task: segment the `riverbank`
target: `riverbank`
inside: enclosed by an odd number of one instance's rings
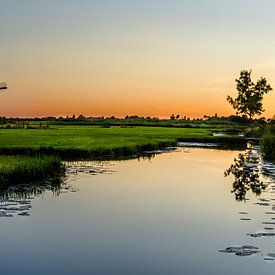
[[[31,181],[59,174],[62,169],[61,160],[77,160],[90,159],[105,160],[124,159],[148,156],[147,152],[153,152],[160,149],[177,146],[178,142],[198,142],[219,144],[221,148],[225,149],[246,147],[247,140],[242,137],[235,135],[214,136],[212,129],[190,128],[171,128],[149,127],[121,127],[115,126],[106,128],[97,126],[67,126],[60,125],[45,129],[0,129],[0,181],[4,184],[8,184],[27,181]],[[214,131],[224,131],[221,128]]]
[[[209,129],[193,128],[171,128],[149,127],[120,127],[116,126],[108,128],[93,126],[64,126],[60,125],[47,129],[0,129],[0,155],[24,155],[33,156],[38,154],[43,155],[54,155],[66,159],[97,158],[114,159],[123,158],[129,156],[141,156],[143,151],[154,150],[170,146],[176,146],[178,141],[203,142],[212,142],[219,143],[226,147],[241,146],[245,145],[246,141],[243,137],[226,135],[227,136],[213,136],[213,130]],[[223,131],[222,127],[217,131]]]
[[[0,156],[0,184],[1,188],[6,186],[19,184],[24,183],[31,181],[37,181],[48,178],[56,176],[61,176],[65,171],[64,166],[61,162],[59,158],[52,156],[33,157],[19,156]]]

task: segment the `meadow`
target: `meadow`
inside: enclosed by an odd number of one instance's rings
[[[139,154],[144,150],[150,150],[162,147],[176,145],[176,141],[213,141],[222,142],[226,141],[233,142],[237,139],[238,143],[241,139],[236,137],[232,138],[213,137],[213,131],[208,128],[183,128],[149,127],[124,127],[114,126],[110,127],[98,126],[72,126],[54,125],[47,129],[0,129],[0,154],[11,154],[30,155],[39,154],[58,155],[65,158],[98,157],[115,157]]]
[[[39,179],[43,177],[59,173],[62,165],[60,160],[95,159],[123,159],[142,156],[145,151],[154,150],[170,146],[176,146],[178,141],[217,142],[227,146],[243,145],[246,141],[241,137],[229,135],[225,137],[219,136],[213,136],[213,132],[223,131],[227,128],[218,127],[212,128],[187,128],[138,126],[109,126],[103,125],[99,126],[81,125],[51,125],[48,127],[42,128],[38,127],[20,128],[0,128],[0,181],[5,183]]]

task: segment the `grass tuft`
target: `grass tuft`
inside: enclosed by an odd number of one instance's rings
[[[59,158],[53,156],[33,157],[11,156],[0,156],[0,184],[2,185],[19,184],[24,182],[33,181],[37,181],[59,175],[64,173],[64,167]]]
[[[261,147],[263,155],[266,159],[273,161],[275,161],[275,134],[273,134],[273,130],[274,132],[273,128],[270,132],[270,130],[265,134],[264,135],[261,141]],[[273,127],[274,128],[275,130],[275,127]]]

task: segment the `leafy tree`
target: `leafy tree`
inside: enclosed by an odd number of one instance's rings
[[[227,96],[227,100],[233,107],[233,108],[237,110],[236,114],[243,114],[245,117],[249,117],[250,121],[255,115],[260,115],[264,111],[263,108],[262,102],[264,94],[266,94],[272,90],[271,86],[267,82],[266,78],[261,78],[255,83],[251,79],[251,75],[252,71],[243,70],[240,74],[240,78],[236,80],[236,86],[238,93],[237,97],[234,100],[231,96]]]

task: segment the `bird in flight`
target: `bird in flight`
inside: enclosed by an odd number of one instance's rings
[[[1,82],[3,83],[0,83],[0,90],[5,89],[7,89],[7,84],[5,82]]]

